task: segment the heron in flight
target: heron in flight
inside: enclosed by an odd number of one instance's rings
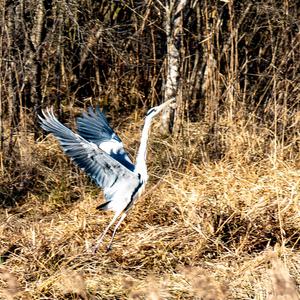
[[[151,108],[146,115],[142,132],[140,145],[137,156],[135,165],[133,164],[124,148],[121,140],[110,126],[105,116],[98,107],[95,110],[91,107],[79,117],[77,119],[77,129],[78,133],[75,133],[61,123],[54,115],[53,108],[42,111],[43,115],[39,116],[42,128],[51,133],[58,139],[64,152],[102,188],[104,192],[105,202],[96,208],[100,210],[112,210],[115,214],[111,221],[104,231],[99,237],[92,252],[96,252],[101,244],[105,235],[111,226],[116,223],[108,248],[109,251],[118,228],[126,216],[129,210],[143,191],[148,178],[146,162],[147,150],[147,142],[151,125],[152,119],[165,108],[171,105],[174,100],[172,99],[158,106]]]

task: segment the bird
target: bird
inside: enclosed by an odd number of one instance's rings
[[[87,111],[77,118],[77,133],[74,132],[59,121],[54,114],[53,107],[42,110],[42,114],[38,116],[42,127],[46,131],[53,134],[55,138],[59,141],[62,148],[66,155],[78,166],[90,176],[103,191],[105,202],[96,207],[99,210],[110,210],[114,212],[113,218],[98,238],[92,250],[95,254],[103,241],[104,237],[113,224],[115,225],[107,250],[110,250],[116,233],[118,228],[127,215],[135,202],[140,196],[144,190],[148,179],[146,160],[147,156],[147,143],[153,118],[159,114],[162,110],[175,104],[173,98],[163,103],[148,110],[145,117],[141,136],[140,145],[138,150],[135,164],[134,165],[124,147],[122,141],[109,124],[104,114],[97,105],[97,108],[89,107]]]

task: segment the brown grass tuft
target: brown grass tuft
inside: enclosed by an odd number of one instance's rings
[[[0,288],[0,297],[3,297],[4,299],[11,300],[15,299],[23,290],[20,286],[15,276],[10,272],[4,268],[0,267],[0,281],[2,288],[1,290]]]
[[[297,299],[300,280],[300,260],[299,169],[296,161],[282,160],[262,151],[259,160],[252,157],[268,144],[260,139],[254,141],[246,137],[254,134],[248,131],[240,132],[241,140],[220,160],[211,163],[205,155],[206,142],[198,128],[187,124],[186,131],[189,136],[189,145],[184,138],[162,140],[159,134],[152,134],[149,150],[149,165],[150,179],[146,192],[136,204],[118,232],[111,252],[105,252],[105,246],[109,239],[109,234],[105,239],[103,247],[95,256],[90,253],[91,247],[111,218],[111,212],[101,213],[94,208],[102,201],[102,192],[68,161],[50,137],[35,144],[28,143],[36,150],[32,152],[32,166],[36,170],[34,183],[24,199],[15,206],[2,209],[0,228],[0,255],[2,270],[0,282],[2,297],[13,299],[211,299]],[[133,155],[138,138],[136,126],[132,126],[123,131],[122,138]],[[228,145],[234,141],[223,139]]]
[[[278,259],[275,255],[271,261],[272,268],[269,272],[271,280],[271,288],[268,296],[268,300],[289,300],[287,299],[296,300],[300,298],[295,282],[291,276],[288,269],[283,262]]]

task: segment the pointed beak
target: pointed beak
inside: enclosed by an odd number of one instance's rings
[[[159,111],[160,111],[165,108],[173,104],[175,104],[175,98],[173,98],[163,103],[157,107]]]

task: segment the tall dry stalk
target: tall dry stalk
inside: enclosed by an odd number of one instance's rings
[[[69,115],[75,116],[80,108],[99,103],[118,122],[132,113],[139,114],[145,109],[160,102],[164,98],[176,96],[179,100],[176,121],[184,132],[186,122],[199,122],[199,130],[205,132],[205,137],[197,142],[208,159],[230,158],[242,148],[252,153],[265,149],[265,153],[271,151],[274,160],[285,157],[294,158],[298,146],[297,119],[295,114],[299,109],[299,39],[297,33],[297,6],[291,1],[267,1],[255,5],[250,1],[238,2],[210,1],[165,1],[100,2],[75,1],[47,2],[22,0],[18,2],[8,2],[1,16],[2,43],[1,48],[1,139],[2,155],[11,157],[13,148],[17,153],[16,138],[17,133],[34,131],[36,140],[39,136],[37,114],[42,106],[56,105],[62,119]],[[262,143],[249,142],[248,137],[258,131],[269,132]]]

